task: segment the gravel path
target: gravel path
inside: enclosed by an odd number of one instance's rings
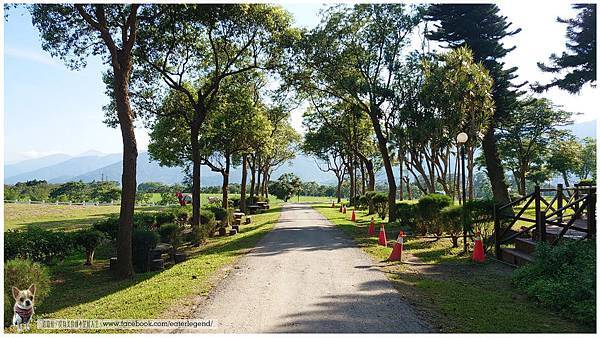
[[[213,319],[218,323],[217,328],[208,332],[245,333],[286,332],[326,333],[397,332],[426,332],[431,330],[427,324],[419,320],[411,307],[404,302],[382,272],[370,268],[374,262],[364,253],[341,231],[308,205],[288,204],[283,209],[278,225],[260,241],[255,249],[239,261],[228,275],[190,317],[201,319]]]

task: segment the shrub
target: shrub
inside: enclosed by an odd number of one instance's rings
[[[71,233],[59,231],[51,231],[36,227],[32,227],[25,230],[10,230],[4,233],[5,260],[17,258],[28,259],[37,262],[41,262],[46,264],[50,264],[57,260],[62,260],[67,256],[73,253],[76,248],[73,241],[73,237]]]
[[[493,223],[494,201],[490,199],[482,199],[478,200],[472,200],[464,203],[466,222],[475,232],[480,232],[485,243],[488,241],[493,232]]]
[[[232,207],[237,208],[241,207],[240,206],[240,203],[241,197],[235,196],[229,198],[229,201],[232,205]]]
[[[377,193],[370,199],[373,204],[377,213],[382,220],[385,219],[388,207],[388,197],[386,194],[382,193]]]
[[[588,324],[595,324],[596,304],[596,254],[595,241],[578,241],[564,240],[554,247],[546,243],[539,243],[536,248],[534,261],[517,269],[513,273],[513,283],[520,289],[546,306],[553,308],[563,313],[567,317]]]
[[[459,205],[451,205],[443,208],[440,212],[440,220],[442,225],[441,230],[445,232],[451,236],[452,242],[454,248],[458,247],[458,239],[463,232],[463,207]]]
[[[74,241],[75,245],[84,249],[86,256],[86,260],[85,265],[92,265],[94,256],[95,249],[100,245],[105,238],[105,234],[97,230],[91,229],[83,229],[73,233]]]
[[[373,201],[373,197],[377,195],[377,192],[373,191],[367,191],[364,196],[365,196],[366,200],[366,205],[369,209],[369,212],[371,212],[371,206],[373,206],[374,208]]]
[[[214,215],[214,216],[217,221],[222,221],[227,219],[228,213],[226,209],[219,206],[217,205],[212,204],[205,206],[205,210],[211,211]]]
[[[400,202],[396,204],[396,212],[397,218],[401,226],[410,228],[409,229],[413,232],[417,231],[416,230],[418,214],[418,210],[417,205],[413,203],[404,202]]]
[[[117,238],[119,226],[119,217],[109,217],[109,218],[93,223],[93,228],[105,234],[108,239],[115,241]]]
[[[155,226],[156,223],[155,214],[151,213],[140,212],[142,213],[134,213],[133,217],[133,221],[134,227],[138,228],[142,228],[151,229]]]
[[[368,205],[369,201],[366,195],[366,194],[364,195],[360,195],[362,196],[358,197],[357,206],[359,210],[363,210],[368,208]]]
[[[141,228],[137,228],[133,230],[132,239],[132,246],[133,264],[137,272],[147,272],[149,269],[149,254],[150,250],[154,249],[159,241],[159,235],[154,231],[149,230]]]
[[[427,233],[427,232],[438,235],[441,235],[440,211],[445,207],[449,206],[453,202],[449,196],[438,194],[428,194],[419,199],[418,204],[417,202],[419,213],[419,225],[422,226],[421,231]]]
[[[157,226],[160,226],[164,224],[171,223],[175,222],[177,217],[175,213],[166,211],[167,212],[162,212],[156,213],[155,218],[155,219]]]
[[[162,242],[168,243],[172,245],[176,249],[180,245],[181,241],[181,233],[182,227],[177,224],[162,224],[158,230],[159,235]]]
[[[50,289],[50,276],[47,268],[40,264],[30,260],[18,259],[14,259],[5,262],[4,267],[4,322],[5,326],[9,326],[12,319],[14,300],[11,289],[14,286],[22,290],[28,288],[31,284],[35,284],[36,288],[35,297],[35,305],[40,306],[49,293]]]

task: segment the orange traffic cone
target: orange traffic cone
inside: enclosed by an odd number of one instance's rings
[[[352,210],[351,220],[352,222],[356,222],[356,219],[355,210]]]
[[[340,204],[339,212],[343,212],[343,204]]]
[[[481,237],[480,232],[476,232],[475,236],[476,234],[474,249],[472,259],[474,262],[478,262],[481,263],[485,262],[485,255],[483,247],[483,245]]]
[[[387,240],[385,232],[384,226],[385,225],[381,224],[379,235],[378,244],[383,246],[387,246]]]
[[[404,232],[400,231],[396,242],[393,247],[393,250],[391,254],[388,259],[388,261],[401,261],[402,252],[403,248],[403,242]]]
[[[369,235],[374,236],[376,233],[374,228],[375,224],[374,222],[374,218],[372,217],[368,232]]]
[[[333,200],[331,206],[333,208],[335,208],[335,203]]]
[[[346,214],[347,210],[345,206],[343,208],[343,214]]]

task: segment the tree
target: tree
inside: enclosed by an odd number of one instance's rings
[[[458,189],[451,182],[450,157],[456,146],[456,135],[462,132],[467,132],[469,140],[466,145],[468,160],[468,181],[473,182],[474,152],[479,145],[479,135],[485,132],[493,114],[493,102],[491,97],[492,79],[482,64],[474,62],[472,54],[468,48],[460,47],[450,52],[429,58],[421,56],[406,68],[402,83],[397,87],[395,103],[399,112],[392,131],[398,144],[402,144],[408,171],[415,177],[415,183],[425,192],[434,193],[439,182],[446,194],[454,196]],[[469,187],[469,196],[473,197],[473,183]],[[420,177],[425,178],[421,183]]]
[[[506,120],[498,126],[499,137],[498,146],[505,165],[511,170],[518,185],[519,194],[526,195],[526,179],[528,174],[533,171],[540,171],[548,150],[548,146],[553,141],[565,136],[565,131],[556,128],[571,123],[571,113],[558,108],[546,99],[536,99],[528,98],[523,103],[521,107],[513,112],[510,120]],[[536,165],[538,170],[532,170],[532,164]],[[535,177],[543,177],[539,175]]]
[[[583,138],[581,149],[579,156],[581,165],[577,168],[575,173],[579,176],[580,179],[587,179],[591,176],[592,180],[596,180],[597,171],[596,170],[596,151],[597,149],[596,144],[596,140],[589,137]]]
[[[346,175],[346,167],[343,159],[348,156],[346,155],[343,139],[336,134],[334,130],[322,126],[317,130],[309,130],[304,137],[304,142],[302,146],[304,153],[314,156],[317,160],[316,163],[319,169],[324,172],[331,172],[336,176],[337,182],[336,195],[338,204],[341,200],[341,190],[342,184]],[[326,168],[321,167],[318,161],[325,162]]]
[[[507,185],[505,181],[504,171],[498,153],[495,134],[496,125],[501,121],[509,116],[511,112],[517,105],[517,99],[522,93],[517,89],[525,84],[515,86],[510,81],[516,78],[515,72],[518,68],[514,67],[505,69],[504,63],[500,60],[516,47],[506,48],[500,40],[519,33],[521,29],[509,30],[513,23],[507,22],[507,17],[499,15],[499,8],[493,4],[435,4],[428,8],[425,19],[434,23],[436,30],[427,34],[428,38],[443,43],[450,48],[466,46],[471,49],[475,62],[481,62],[490,73],[494,81],[493,86],[493,96],[495,107],[494,116],[482,138],[482,146],[488,175],[496,202],[500,204],[506,204],[510,202]]]
[[[550,145],[550,153],[548,159],[547,159],[549,170],[558,173],[562,176],[565,186],[569,188],[569,175],[575,172],[581,166],[582,160],[579,155],[581,145],[573,138],[563,139],[565,140],[558,139]]]
[[[557,74],[565,74],[555,78],[549,83],[544,85],[537,83],[532,87],[536,92],[541,92],[550,88],[555,87],[565,90],[571,93],[578,93],[586,83],[595,84],[596,78],[596,4],[573,4],[572,8],[580,11],[575,18],[567,19],[557,18],[557,21],[568,25],[566,35],[567,39],[566,46],[567,51],[565,51],[559,56],[554,53],[550,56],[550,62],[548,65],[538,61],[538,66],[542,71]]]
[[[285,173],[280,176],[277,181],[271,183],[271,187],[270,190],[277,198],[286,202],[292,197],[298,194],[300,191],[302,183],[299,177],[291,173]]]
[[[41,32],[42,47],[54,57],[60,57],[72,70],[86,66],[86,58],[90,55],[100,55],[109,66],[112,77],[112,93],[123,142],[123,159],[121,203],[117,244],[117,258],[116,275],[121,278],[130,278],[133,274],[131,238],[135,203],[137,146],[134,130],[134,115],[130,106],[129,87],[133,63],[132,54],[138,34],[138,4],[122,5],[104,5],[100,4],[90,5],[72,4],[66,5],[44,4],[29,5],[33,25]]]
[[[420,19],[419,11],[415,7],[402,4],[361,4],[351,7],[338,6],[326,12],[321,24],[305,36],[297,51],[298,61],[293,63],[298,66],[291,79],[301,91],[310,94],[315,93],[345,102],[368,116],[371,122],[388,181],[388,199],[390,222],[395,220],[396,185],[388,145],[389,136],[387,127],[391,112],[388,108],[390,100],[393,96],[394,70],[398,66],[402,51],[410,42],[409,36]]]
[[[200,168],[202,163],[200,138],[201,128],[209,115],[215,110],[223,81],[232,76],[259,69],[274,69],[280,61],[281,51],[281,41],[287,39],[290,29],[291,17],[279,7],[263,4],[212,5],[207,4],[179,5],[159,6],[161,14],[155,20],[146,22],[140,29],[140,46],[137,50],[136,56],[141,62],[143,69],[136,83],[136,102],[142,110],[156,116],[157,108],[166,92],[175,91],[181,95],[180,100],[186,100],[186,109],[175,109],[170,112],[175,114],[188,130],[192,178],[192,226],[199,227],[200,199]]]

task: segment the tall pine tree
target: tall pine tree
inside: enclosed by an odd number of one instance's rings
[[[564,76],[555,78],[549,83],[544,85],[538,84],[534,85],[533,89],[538,92],[546,90],[552,87],[557,87],[566,90],[571,93],[578,93],[586,83],[590,83],[594,84],[596,81],[596,4],[575,4],[571,6],[580,12],[575,18],[569,19],[556,18],[558,22],[568,24],[566,36],[567,37],[566,48],[568,50],[564,52],[559,56],[555,54],[550,55],[549,66],[539,61],[538,66],[543,72],[558,73],[566,71]]]
[[[482,143],[488,176],[491,183],[494,199],[501,204],[505,204],[510,201],[503,168],[498,154],[495,133],[495,126],[504,119],[508,118],[510,113],[518,104],[517,98],[524,93],[518,89],[525,84],[515,85],[510,82],[517,77],[515,73],[518,67],[505,68],[501,59],[516,47],[506,48],[501,41],[505,37],[514,35],[520,32],[520,29],[511,29],[512,23],[508,22],[506,17],[499,15],[499,8],[492,4],[434,4],[429,7],[425,16],[425,20],[433,22],[435,30],[427,33],[428,39],[440,42],[445,48],[456,48],[466,46],[471,49],[476,62],[482,62],[494,80],[493,93],[496,108],[493,119],[483,138]]]

